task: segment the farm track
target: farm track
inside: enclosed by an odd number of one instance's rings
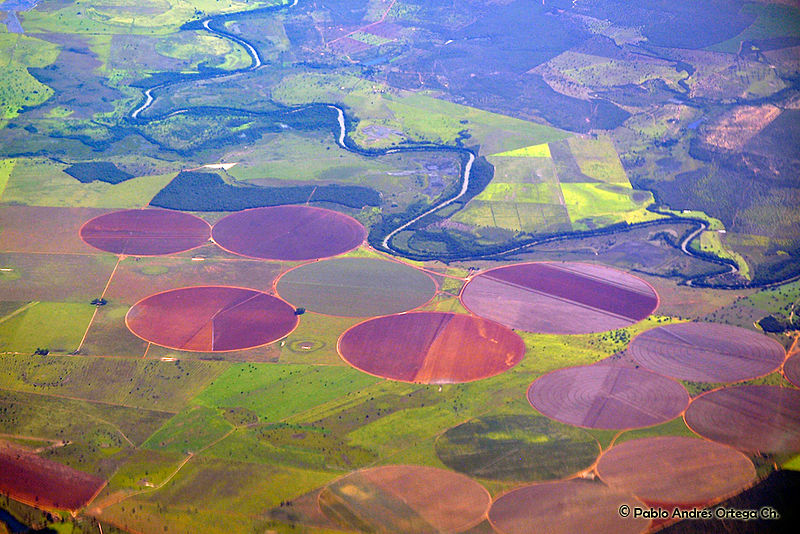
[[[380,250],[399,256],[420,261],[433,260],[447,261],[499,260],[547,243],[605,235],[611,235],[639,228],[681,223],[690,224],[696,227],[675,247],[688,256],[730,269],[727,273],[718,271],[691,277],[684,277],[681,284],[698,287],[713,287],[719,289],[741,289],[747,287],[768,287],[794,280],[790,279],[774,283],[756,284],[707,284],[706,279],[723,274],[736,274],[739,268],[734,261],[707,253],[699,254],[689,249],[689,244],[707,229],[707,223],[701,219],[680,216],[655,209],[650,211],[665,217],[660,220],[626,224],[622,226],[595,230],[531,237],[524,241],[509,244],[505,247],[481,254],[456,254],[447,256],[427,254],[416,254],[401,250],[392,245],[392,239],[401,232],[408,229],[426,217],[462,198],[468,191],[472,166],[477,156],[473,151],[458,145],[422,144],[377,150],[367,150],[358,146],[348,137],[346,116],[342,108],[332,103],[319,103],[292,108],[272,103],[289,111],[300,111],[323,106],[336,111],[339,131],[335,138],[339,147],[350,152],[369,157],[374,157],[401,152],[428,151],[445,151],[459,153],[462,157],[461,187],[457,193],[434,204],[420,214],[390,230],[380,242]],[[191,109],[178,109],[166,114],[145,118],[140,117],[157,99],[156,92],[185,82],[214,79],[221,79],[265,67],[257,48],[250,42],[223,29],[226,21],[242,15],[279,10],[296,6],[299,0],[294,0],[292,4],[266,7],[254,10],[225,14],[187,23],[182,29],[203,30],[243,46],[251,57],[251,66],[222,73],[211,73],[189,76],[157,84],[144,90],[144,99],[128,116],[134,122],[145,123],[189,112]],[[196,106],[193,110],[226,110],[258,115],[263,113],[232,107],[208,107]]]

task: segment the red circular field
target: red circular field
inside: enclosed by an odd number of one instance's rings
[[[625,327],[644,319],[658,307],[658,297],[654,289],[641,279],[615,269],[597,265],[574,263],[528,263],[496,268],[480,274],[466,284],[461,297],[463,304],[472,312],[513,328],[533,332],[560,334],[575,334],[599,332]]]
[[[779,367],[785,356],[785,351],[780,344],[768,337],[745,329],[726,325],[690,322],[663,326],[642,333],[633,340],[627,351],[632,358],[646,368],[679,379],[707,382],[734,382],[768,374]]]
[[[366,237],[365,228],[352,217],[330,210],[305,206],[289,205],[283,206],[250,209],[226,216],[213,226],[212,235],[215,242],[224,249],[243,256],[263,259],[286,260],[292,261],[314,259],[332,256],[348,251],[360,245]]]
[[[298,319],[292,307],[280,299],[255,290],[220,286],[200,286],[177,289],[151,295],[135,304],[127,313],[126,320],[129,329],[140,338],[158,345],[179,350],[208,352],[240,350],[264,345],[283,337],[297,327]]]
[[[394,533],[436,533],[440,532],[457,533],[468,529],[483,521],[491,501],[489,494],[481,485],[464,475],[438,468],[406,465],[389,465],[357,471],[332,483],[321,492],[318,500],[320,507],[329,519],[349,530]]]
[[[380,317],[363,322],[347,331],[339,338],[338,351],[347,363],[369,374],[400,381],[420,383],[457,383],[473,381],[501,373],[516,365],[523,357],[525,348],[522,339],[512,331],[497,323],[468,315],[439,312],[416,312]]]
[[[737,493],[749,486],[756,479],[756,470],[748,457],[733,448],[701,439],[685,437],[655,437],[632,440],[614,446],[602,455],[597,465],[598,474],[605,483],[622,491],[630,492],[649,504],[665,507],[680,506],[703,506]]]
[[[796,352],[789,357],[784,363],[783,369],[784,375],[790,382],[796,386],[800,387],[800,352]]]
[[[692,400],[684,416],[687,424],[691,429],[702,436],[717,442],[727,444],[746,452],[776,453],[800,451],[800,390],[764,385],[746,385],[720,389],[705,393]]]
[[[113,212],[96,217],[84,224],[80,230],[80,236],[88,244],[101,250],[118,254],[145,256],[162,255],[185,251],[199,246],[208,241],[210,234],[210,227],[206,221],[187,213],[160,209],[139,209]]]
[[[502,495],[493,504],[489,512],[489,521],[500,534],[524,534],[528,533],[569,534],[586,532],[625,534],[644,532],[650,524],[650,519],[623,517],[618,513],[622,505],[627,505],[629,510],[645,506],[631,495],[610,488],[598,482],[573,479],[574,480],[542,483],[523,487]]]
[[[527,395],[532,406],[546,416],[559,421],[581,427],[604,429],[627,429],[645,427],[668,421],[678,416],[687,406],[690,397],[682,385],[672,379],[641,369],[608,365],[593,365],[560,369],[543,376],[532,383]]]

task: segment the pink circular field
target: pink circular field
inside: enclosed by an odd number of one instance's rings
[[[768,374],[779,367],[785,356],[784,348],[771,338],[742,328],[718,324],[690,322],[668,325],[649,330],[635,337],[626,352],[636,361],[648,369],[679,379],[707,382],[733,382]]]
[[[632,495],[608,487],[599,482],[574,479],[572,480],[534,484],[514,490],[501,496],[493,503],[489,512],[489,520],[496,531],[502,534],[533,534],[546,533],[550,534],[601,533],[628,534],[644,532],[649,526],[651,520],[647,519],[620,516],[619,509],[626,504],[629,510],[645,506]]]
[[[785,362],[783,368],[784,375],[793,385],[800,387],[800,352],[794,352]]]
[[[179,350],[207,352],[241,350],[256,347],[278,340],[292,331],[299,323],[292,307],[280,299],[255,290],[221,286],[199,286],[172,290],[152,295],[136,303],[126,314],[126,324],[133,333],[146,341],[162,346]]]
[[[560,369],[543,376],[532,383],[527,393],[528,399],[532,406],[544,415],[559,421],[581,427],[604,429],[628,429],[646,427],[668,421],[680,415],[689,403],[689,395],[680,383],[668,378],[642,369],[609,365],[593,365]]]
[[[602,455],[597,465],[597,471],[601,479],[610,486],[633,494],[647,503],[664,507],[681,506],[702,506],[740,492],[755,481],[756,471],[749,458],[733,448],[701,439],[686,437],[654,437],[632,440],[614,446]]]
[[[210,236],[210,227],[207,222],[191,214],[163,209],[139,209],[113,212],[98,216],[85,223],[80,230],[80,236],[88,244],[98,249],[112,253],[139,256],[147,256],[164,255],[189,250],[207,242]]]
[[[236,254],[253,258],[294,261],[315,259],[337,255],[357,247],[363,242],[366,236],[366,229],[353,218],[332,210],[296,205],[281,206],[250,209],[228,215],[213,226],[212,235],[215,242],[221,247]]]
[[[346,331],[338,341],[338,350],[343,359],[352,366],[373,375],[400,381],[420,383],[457,383],[473,381],[501,373],[516,365],[523,357],[525,349],[522,339],[511,330],[497,323],[468,315],[439,312],[413,312],[380,317],[363,322]]]
[[[599,332],[625,327],[642,320],[650,315],[658,305],[658,297],[654,289],[641,279],[618,270],[598,265],[575,263],[528,263],[495,268],[475,276],[464,287],[461,297],[463,304],[474,313],[513,328],[532,332],[562,334],[575,334]]]
[[[355,531],[413,534],[422,534],[443,532],[452,533],[462,532],[481,522],[485,517],[491,501],[489,493],[477,482],[464,475],[438,468],[408,465],[388,465],[356,471],[330,484],[320,493],[318,501],[320,508],[327,517],[348,530]]]
[[[743,451],[767,453],[800,452],[800,390],[766,385],[745,385],[719,389],[705,393],[693,399],[684,416],[688,426],[698,434],[714,441],[732,446]]]

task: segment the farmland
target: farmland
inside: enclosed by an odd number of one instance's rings
[[[775,477],[792,477],[800,454],[798,411],[798,185],[797,5],[781,2],[620,0],[523,2],[348,0],[299,1],[53,0],[0,15],[0,166],[0,511],[59,532],[309,532],[367,531],[496,534],[538,531],[648,532],[668,525],[619,516],[619,506],[708,506],[730,498],[737,508],[750,508],[760,490],[791,525],[794,511],[771,485]]]

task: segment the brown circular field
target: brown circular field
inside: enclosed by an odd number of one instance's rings
[[[705,393],[693,399],[684,416],[687,424],[691,429],[700,435],[717,442],[729,445],[746,452],[776,453],[800,451],[800,390],[766,385],[747,385],[719,389]]]
[[[199,246],[208,241],[210,234],[210,226],[204,220],[187,213],[161,209],[140,209],[113,212],[96,217],[85,223],[80,230],[80,236],[88,244],[98,249],[112,253],[139,256],[151,256],[162,255],[185,251]]]
[[[280,299],[255,290],[221,286],[199,286],[177,289],[151,295],[136,303],[126,314],[126,324],[133,333],[146,341],[162,346],[179,350],[208,352],[240,350],[267,344],[283,337],[297,327],[298,319],[292,307]]]
[[[597,465],[597,470],[601,479],[610,486],[633,494],[647,503],[664,507],[679,506],[703,506],[737,493],[749,486],[756,479],[756,471],[748,457],[733,448],[701,439],[686,437],[655,437],[632,440],[614,446],[602,455]]]
[[[600,483],[577,479],[565,481],[541,483],[523,487],[502,495],[493,503],[489,512],[489,520],[494,528],[502,534],[523,534],[527,533],[570,534],[585,532],[625,534],[644,532],[649,526],[651,520],[647,519],[620,516],[619,511],[622,505],[627,505],[630,510],[644,505],[631,495],[608,487]]]
[[[373,375],[394,380],[419,383],[457,383],[473,381],[502,373],[517,364],[523,357],[525,348],[522,339],[512,331],[498,323],[467,315],[439,312],[415,312],[381,317],[363,322],[349,329],[339,338],[338,349],[343,359],[352,366]]]
[[[608,365],[593,365],[560,369],[545,375],[533,382],[528,391],[528,399],[532,406],[546,416],[559,421],[581,427],[604,429],[627,429],[645,427],[668,421],[680,415],[690,401],[688,394],[681,384],[669,378],[641,369]]]
[[[357,471],[332,483],[319,494],[319,506],[328,518],[345,528],[359,531],[414,534],[447,532],[452,533],[462,532],[481,522],[485,517],[491,501],[489,494],[481,485],[464,475],[437,468],[417,466],[390,465]]]
[[[784,363],[783,368],[784,375],[793,385],[800,387],[800,352],[796,352],[789,357]]]
[[[615,269],[597,265],[574,263],[528,263],[496,268],[479,274],[467,283],[461,295],[462,302],[472,312],[513,328],[533,332],[559,334],[575,334],[599,332],[625,327],[642,320],[650,315],[658,305],[658,297],[654,289],[641,279]]]
[[[278,279],[276,288],[281,297],[295,305],[307,308],[312,311],[330,315],[356,317],[368,317],[403,312],[423,305],[435,295],[438,286],[427,273],[402,263],[371,258],[334,258],[303,265],[287,272]]]
[[[213,226],[212,235],[215,242],[221,247],[236,254],[252,258],[297,261],[333,256],[350,250],[360,245],[366,237],[365,228],[352,217],[330,210],[305,206],[289,205],[251,209],[227,215]]]
[[[766,336],[741,328],[718,324],[689,322],[667,325],[644,332],[633,340],[627,351],[632,358],[646,368],[679,379],[707,382],[734,382],[768,374],[779,367],[785,356],[785,351],[780,344]]]

